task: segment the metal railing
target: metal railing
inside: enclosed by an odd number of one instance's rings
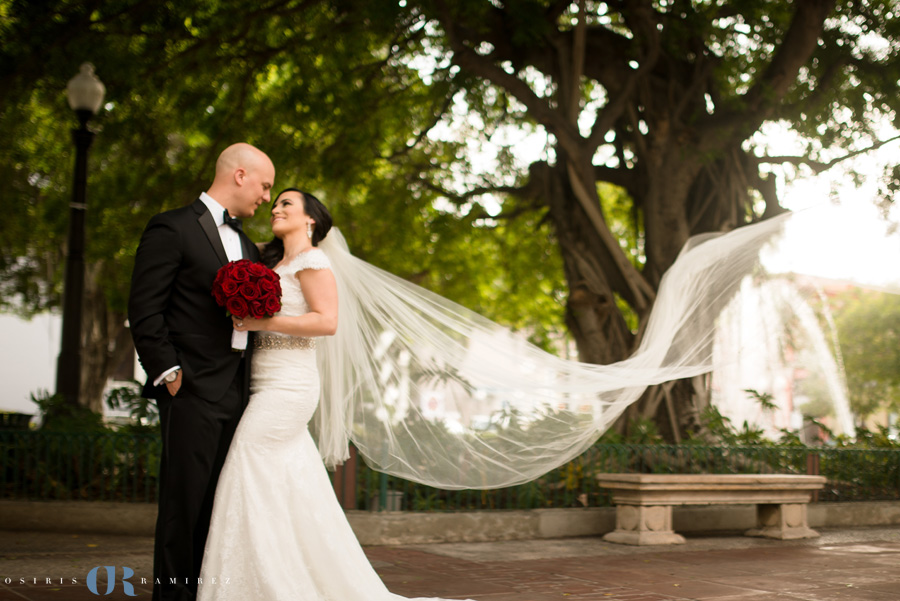
[[[377,510],[382,507],[393,510],[428,511],[554,508],[607,506],[611,504],[608,493],[596,484],[595,475],[599,473],[789,473],[827,476],[827,485],[812,500],[823,502],[877,500],[900,500],[900,449],[846,449],[802,447],[770,447],[758,446],[736,447],[689,445],[625,445],[597,444],[576,459],[529,483],[503,489],[480,491],[446,491],[425,486],[363,468],[358,469],[353,508],[346,500],[350,497],[345,478],[337,492],[346,508]]]
[[[68,433],[19,430],[0,430],[0,489],[3,498],[46,500],[71,500],[152,502],[156,500],[158,471],[161,441],[157,434],[132,434],[109,432]]]
[[[345,509],[421,511],[524,509],[559,507],[593,507],[610,505],[608,494],[596,484],[595,474],[608,472],[667,473],[783,473],[822,474],[829,480],[817,501],[900,500],[900,449],[846,449],[807,447],[664,445],[623,445],[597,444],[574,460],[526,484],[495,490],[444,491],[373,471],[355,456],[332,476],[339,500]],[[161,442],[157,434],[130,434],[113,432],[67,433],[20,430],[0,430],[0,497],[8,499],[152,502],[156,499]]]

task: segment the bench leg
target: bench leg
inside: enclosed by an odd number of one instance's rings
[[[672,530],[672,505],[647,506],[618,504],[616,508],[616,529],[602,537],[605,541],[622,544],[645,545],[684,544],[685,539]]]
[[[784,540],[819,537],[819,533],[809,528],[807,518],[807,506],[804,502],[799,504],[757,504],[757,528],[749,530],[744,534],[751,536],[759,536]]]

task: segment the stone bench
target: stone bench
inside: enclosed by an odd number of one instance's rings
[[[818,533],[809,528],[807,520],[807,505],[813,492],[821,489],[826,481],[825,477],[819,476],[772,474],[607,474],[596,475],[599,485],[611,490],[612,499],[616,507],[616,529],[604,536],[604,540],[615,543],[639,545],[683,544],[686,540],[672,530],[672,507],[676,505],[757,504],[757,527],[744,533],[749,536],[760,536],[785,540],[818,537]]]

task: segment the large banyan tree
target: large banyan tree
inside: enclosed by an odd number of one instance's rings
[[[436,64],[431,77],[449,82],[452,90],[463,91],[455,98],[491,132],[506,124],[535,128],[548,136],[546,156],[514,175],[489,173],[456,200],[463,201],[489,191],[509,193],[503,211],[544,211],[556,234],[568,289],[565,319],[583,362],[610,363],[627,357],[638,344],[661,278],[690,235],[726,231],[782,213],[771,164],[787,163],[820,172],[841,159],[889,141],[876,130],[896,117],[900,12],[890,1],[797,0],[793,2],[745,0],[694,1],[410,0],[404,3],[408,26],[426,36]],[[678,439],[706,400],[703,379],[653,388],[628,414],[653,417],[670,438]],[[777,156],[755,136],[766,123],[781,122],[810,140],[803,156]]]

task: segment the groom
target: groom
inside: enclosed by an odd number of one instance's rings
[[[241,143],[227,147],[217,159],[215,177],[211,187],[191,204],[154,216],[146,227],[136,253],[128,311],[130,327],[139,358],[148,378],[143,394],[158,401],[163,445],[159,478],[159,500],[154,557],[154,601],[185,601],[194,599],[217,480],[231,440],[247,401],[249,352],[231,351],[232,321],[210,295],[216,271],[229,261],[243,258],[258,261],[259,253],[234,218],[251,217],[259,206],[270,201],[270,190],[274,181],[274,165],[267,155],[249,144]]]

